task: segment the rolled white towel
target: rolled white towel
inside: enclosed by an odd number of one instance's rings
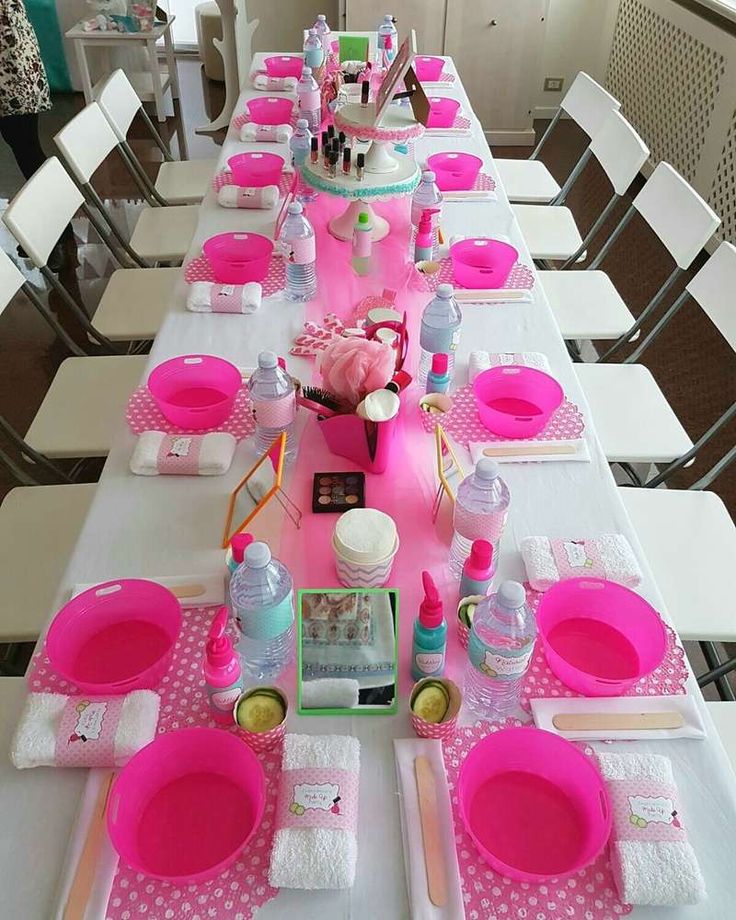
[[[205,312],[249,314],[258,310],[262,300],[262,285],[257,282],[248,282],[242,285],[228,285],[211,282],[193,282],[189,287],[186,305],[188,310],[192,312]]]
[[[359,700],[359,684],[357,680],[342,678],[321,678],[302,682],[302,706],[309,709],[350,708],[357,707]]]
[[[150,476],[165,475],[195,475],[206,476],[223,475],[230,468],[237,443],[235,437],[228,432],[212,432],[202,435],[170,434],[160,431],[151,430],[142,432],[138,438],[130,463],[130,469],[136,475]]]
[[[258,73],[253,76],[252,84],[255,89],[275,92],[279,91],[288,92],[292,92],[296,91],[298,81],[296,77],[278,77],[270,76],[264,73]]]
[[[530,584],[535,590],[545,591],[558,581],[576,577],[601,577],[634,589],[641,581],[641,571],[633,550],[625,536],[621,534],[602,534],[593,538],[572,539],[537,536],[523,538],[520,542],[520,550]]]
[[[492,353],[478,350],[470,352],[468,375],[469,383],[473,382],[477,375],[493,367],[501,365],[519,364],[535,368],[550,374],[549,362],[543,353],[534,352],[512,353]]]
[[[240,140],[244,142],[269,142],[288,143],[293,134],[293,129],[290,124],[268,125],[258,125],[252,122],[247,122],[240,128]]]
[[[255,188],[232,185],[225,185],[218,190],[217,195],[218,205],[227,208],[250,209],[271,209],[277,205],[279,198],[279,186],[273,185]]]
[[[602,775],[607,784],[613,812],[613,826],[610,849],[612,869],[620,898],[623,902],[638,905],[670,906],[697,903],[706,897],[705,883],[693,849],[687,838],[679,808],[678,797],[670,759],[662,755],[638,753],[630,754],[600,753],[598,759]]]
[[[44,766],[122,766],[139,750],[154,739],[159,714],[160,698],[155,691],[139,690],[117,698],[91,695],[75,696],[47,693],[29,693],[11,745],[11,758],[15,766],[20,769]]]

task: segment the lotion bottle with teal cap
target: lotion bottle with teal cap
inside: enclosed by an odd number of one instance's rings
[[[419,614],[414,623],[411,669],[413,680],[419,680],[427,677],[440,676],[444,673],[447,636],[447,623],[443,615],[443,606],[435,584],[429,572],[423,570],[422,577],[425,597],[420,606]]]

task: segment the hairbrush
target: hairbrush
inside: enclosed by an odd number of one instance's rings
[[[302,386],[300,393],[297,399],[298,404],[322,416],[331,417],[332,415],[341,414],[349,410],[344,401],[330,392],[319,387],[309,386]]]

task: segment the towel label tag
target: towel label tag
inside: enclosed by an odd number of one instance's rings
[[[123,706],[125,696],[103,696],[87,697],[73,696],[68,698],[61,717],[55,748],[55,761],[57,766],[66,767],[106,767],[115,765],[115,737]]]
[[[213,312],[222,313],[242,313],[243,293],[243,286],[235,285],[214,284],[210,293],[210,304]]]
[[[613,811],[614,836],[618,840],[633,840],[645,842],[665,842],[684,841],[687,836],[679,818],[677,807],[677,791],[676,787],[645,778],[609,781],[607,785]]]
[[[358,774],[350,771],[328,768],[303,768],[283,771],[281,776],[277,820],[277,828],[317,828],[355,830],[357,823],[358,793]]]
[[[163,475],[199,475],[199,462],[203,436],[166,434],[162,440],[158,453],[156,466],[159,473]]]
[[[607,574],[599,554],[596,540],[567,540],[559,538],[552,538],[550,542],[551,551],[561,580],[583,576],[606,578]]]

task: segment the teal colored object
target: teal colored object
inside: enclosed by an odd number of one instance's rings
[[[33,26],[37,36],[43,62],[52,92],[72,92],[72,85],[57,15],[55,0],[24,0],[28,17]]]
[[[443,606],[436,587],[430,574],[424,570],[422,574],[425,597],[420,607],[419,614],[414,623],[411,668],[412,677],[416,681],[428,677],[439,677],[444,673],[447,636],[447,623],[443,616]]]

